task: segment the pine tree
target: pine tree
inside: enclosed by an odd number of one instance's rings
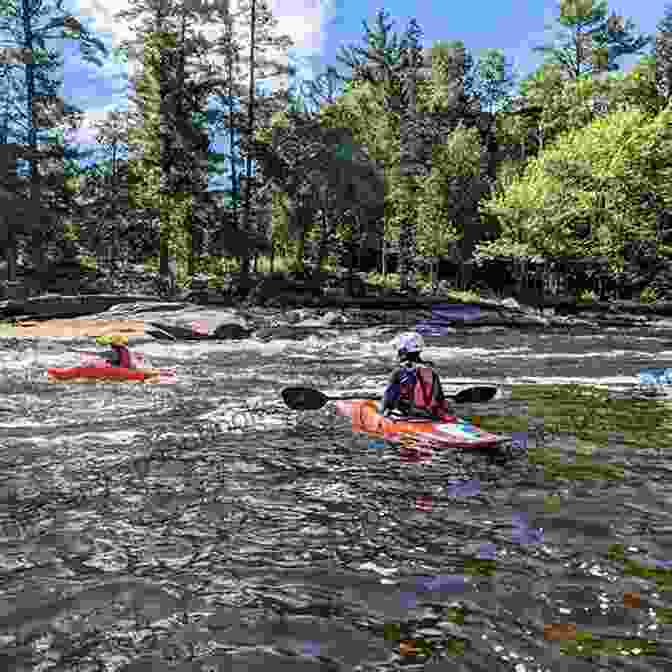
[[[51,40],[68,39],[77,41],[84,59],[101,66],[96,53],[106,54],[105,46],[76,19],[63,10],[63,0],[55,0],[49,5],[43,0],[7,0],[0,9],[0,34],[5,42],[2,67],[16,92],[17,100],[22,100],[25,105],[21,119],[6,116],[3,134],[7,139],[11,134],[17,141],[21,156],[27,160],[29,168],[30,201],[33,205],[30,217],[26,209],[22,208],[32,234],[33,263],[38,272],[44,269],[44,240],[46,231],[53,223],[53,216],[39,205],[43,197],[43,188],[39,166],[46,154],[37,145],[48,139],[50,129],[62,122],[65,115],[77,111],[56,96],[61,83],[55,73],[62,71],[62,62],[56,51],[46,48]],[[8,222],[7,239],[7,253],[11,257],[10,268],[16,268],[16,231],[11,232],[12,222]],[[54,148],[56,155],[62,150]]]
[[[663,18],[659,22],[657,26],[657,33],[655,41],[656,75],[656,84],[661,95],[669,100],[672,98],[672,4],[668,4],[665,9]]]
[[[613,14],[608,16],[607,0],[559,0],[560,13],[557,21],[561,28],[555,43],[533,48],[545,54],[547,62],[559,65],[567,77],[571,79],[579,78],[582,74],[617,70],[619,66],[615,61],[622,56],[640,53],[651,41],[651,36],[635,35],[635,24],[630,20],[626,21],[621,17]]]

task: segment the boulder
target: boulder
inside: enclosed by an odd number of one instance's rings
[[[302,321],[296,324],[296,327],[309,327],[322,328],[342,324],[343,320],[340,314],[331,311],[318,318],[308,319]]]
[[[299,340],[307,338],[315,333],[316,329],[309,327],[299,327],[291,325],[275,326],[265,327],[258,330],[254,334],[259,340],[268,341],[274,339]]]
[[[47,294],[40,296],[17,301],[7,301],[0,305],[0,315],[10,317],[18,315],[40,319],[65,318],[96,314],[106,310],[115,305],[125,303],[133,303],[145,300],[151,300],[152,297],[138,296],[127,296],[96,294],[85,294],[74,296],[64,296],[56,294]]]
[[[510,297],[506,297],[501,303],[502,306],[511,309],[517,310],[521,310],[521,307],[517,300],[511,297]]]
[[[249,338],[252,333],[252,329],[247,328],[239,324],[222,324],[215,328],[211,338],[217,339],[238,340]]]
[[[290,324],[296,324],[311,318],[310,317],[310,311],[303,309],[295,309],[287,312],[285,316],[287,320]]]
[[[240,339],[249,337],[253,331],[248,322],[234,312],[221,310],[203,310],[193,306],[184,307],[176,313],[167,313],[150,319],[147,323],[147,330],[150,335],[160,339],[173,338],[179,340],[209,340]]]

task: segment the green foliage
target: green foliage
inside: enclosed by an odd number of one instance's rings
[[[481,99],[491,113],[504,101],[508,98],[515,84],[515,79],[501,49],[487,49],[479,59],[476,67],[479,80],[479,93]]]
[[[473,59],[460,39],[452,41],[435,41],[432,45],[430,52],[431,62],[431,79],[419,81],[417,87],[417,103],[419,111],[434,113],[454,113],[455,109],[463,102],[463,97],[472,80]]]
[[[344,93],[332,104],[324,106],[320,112],[320,122],[329,128],[347,128],[351,130],[354,143],[362,148],[374,167],[381,172],[384,185],[384,234],[387,241],[398,240],[399,227],[406,216],[412,211],[413,203],[407,183],[400,178],[399,166],[400,148],[400,121],[398,113],[388,110],[385,105],[385,94],[382,88],[375,86],[369,82],[355,81],[345,87]]]
[[[630,21],[624,21],[622,17],[613,15],[608,17],[608,5],[606,0],[559,0],[560,14],[558,20],[560,30],[555,42],[534,49],[545,54],[547,63],[559,65],[566,76],[574,79],[587,72],[619,69],[615,60],[622,56],[639,53],[650,43],[651,38],[646,36],[635,36],[635,25]]]
[[[366,284],[376,287],[379,287],[391,290],[398,290],[400,286],[400,278],[398,273],[389,273],[385,276],[377,272],[369,272],[366,277]]]
[[[80,266],[83,271],[95,271],[97,268],[97,262],[94,256],[86,255],[81,255],[79,258],[79,262]]]
[[[287,206],[287,196],[279,192],[274,192],[272,198],[272,235],[271,233],[273,247],[277,254],[281,256],[288,254],[290,248],[289,225],[289,214]]]
[[[451,243],[461,237],[464,233],[459,223],[464,221],[467,212],[472,211],[479,195],[477,185],[480,176],[482,151],[478,130],[459,127],[449,137],[444,145],[435,148],[431,172],[421,183],[417,206],[417,249],[420,254],[430,257],[439,257],[447,254]]]
[[[479,301],[481,297],[479,292],[475,290],[449,290],[447,294],[449,298],[462,303],[469,303],[475,301]]]
[[[591,290],[587,290],[580,290],[577,294],[577,302],[583,304],[588,304],[595,303],[598,299],[595,293]]]
[[[654,55],[653,59],[655,67],[655,81],[658,93],[665,99],[669,101],[672,97],[672,4],[668,4],[665,9],[663,17],[657,25],[657,32],[655,40]]]
[[[159,269],[159,257],[154,255],[153,257],[149,257],[144,260],[143,264],[144,268],[147,273],[158,273]]]
[[[671,170],[672,126],[670,122],[672,111],[666,110],[653,119],[637,109],[619,111],[598,119],[585,128],[564,134],[540,156],[530,160],[522,177],[512,179],[506,192],[496,194],[482,204],[483,211],[494,216],[502,227],[502,239],[480,245],[480,250],[490,254],[509,252],[512,246],[539,255],[607,256],[616,268],[622,263],[624,244],[630,240],[655,237],[657,213],[642,197],[643,193],[653,194],[665,208],[672,202]],[[588,226],[588,237],[578,234]]]
[[[640,302],[646,304],[650,304],[656,302],[657,298],[657,294],[655,288],[651,287],[645,287],[640,294]]]
[[[611,109],[637,108],[652,116],[662,112],[666,105],[667,101],[661,90],[657,81],[657,66],[655,58],[651,56],[644,57],[625,75],[617,74],[610,77],[606,93],[607,101]]]
[[[66,240],[76,241],[79,240],[80,234],[80,227],[78,224],[71,222],[65,222],[63,230],[63,238]]]
[[[609,83],[587,77],[568,80],[563,76],[559,66],[545,65],[537,71],[534,76],[528,79],[524,88],[527,104],[540,110],[539,118],[529,117],[518,122],[523,134],[527,135],[533,129],[538,137],[538,128],[542,134],[541,138],[544,148],[551,144],[563,133],[580,129],[592,122],[595,116],[594,107],[594,98],[606,95],[609,89]]]

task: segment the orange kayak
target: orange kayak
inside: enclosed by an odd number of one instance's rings
[[[455,416],[445,418],[441,421],[430,421],[422,419],[402,418],[398,419],[384,416],[378,412],[376,402],[371,400],[336,401],[336,412],[340,415],[352,418],[353,431],[381,436],[390,441],[398,440],[405,435],[412,435],[446,447],[473,449],[486,449],[495,448],[509,441],[509,437],[489,433]]]
[[[48,368],[48,375],[51,380],[74,382],[91,382],[107,380],[112,381],[151,382],[158,380],[161,372],[157,369],[132,369],[108,366],[110,367],[83,367],[61,368]]]

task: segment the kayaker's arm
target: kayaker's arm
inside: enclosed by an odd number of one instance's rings
[[[444,411],[452,415],[454,414],[454,410],[453,406],[448,399],[445,394],[443,390],[439,374],[432,368],[433,374],[433,384],[435,387],[433,394],[439,403],[443,404]]]
[[[400,382],[400,376],[399,371],[395,371],[390,378],[381,403],[381,413],[383,414],[394,409],[397,402],[400,396],[401,391]]]

